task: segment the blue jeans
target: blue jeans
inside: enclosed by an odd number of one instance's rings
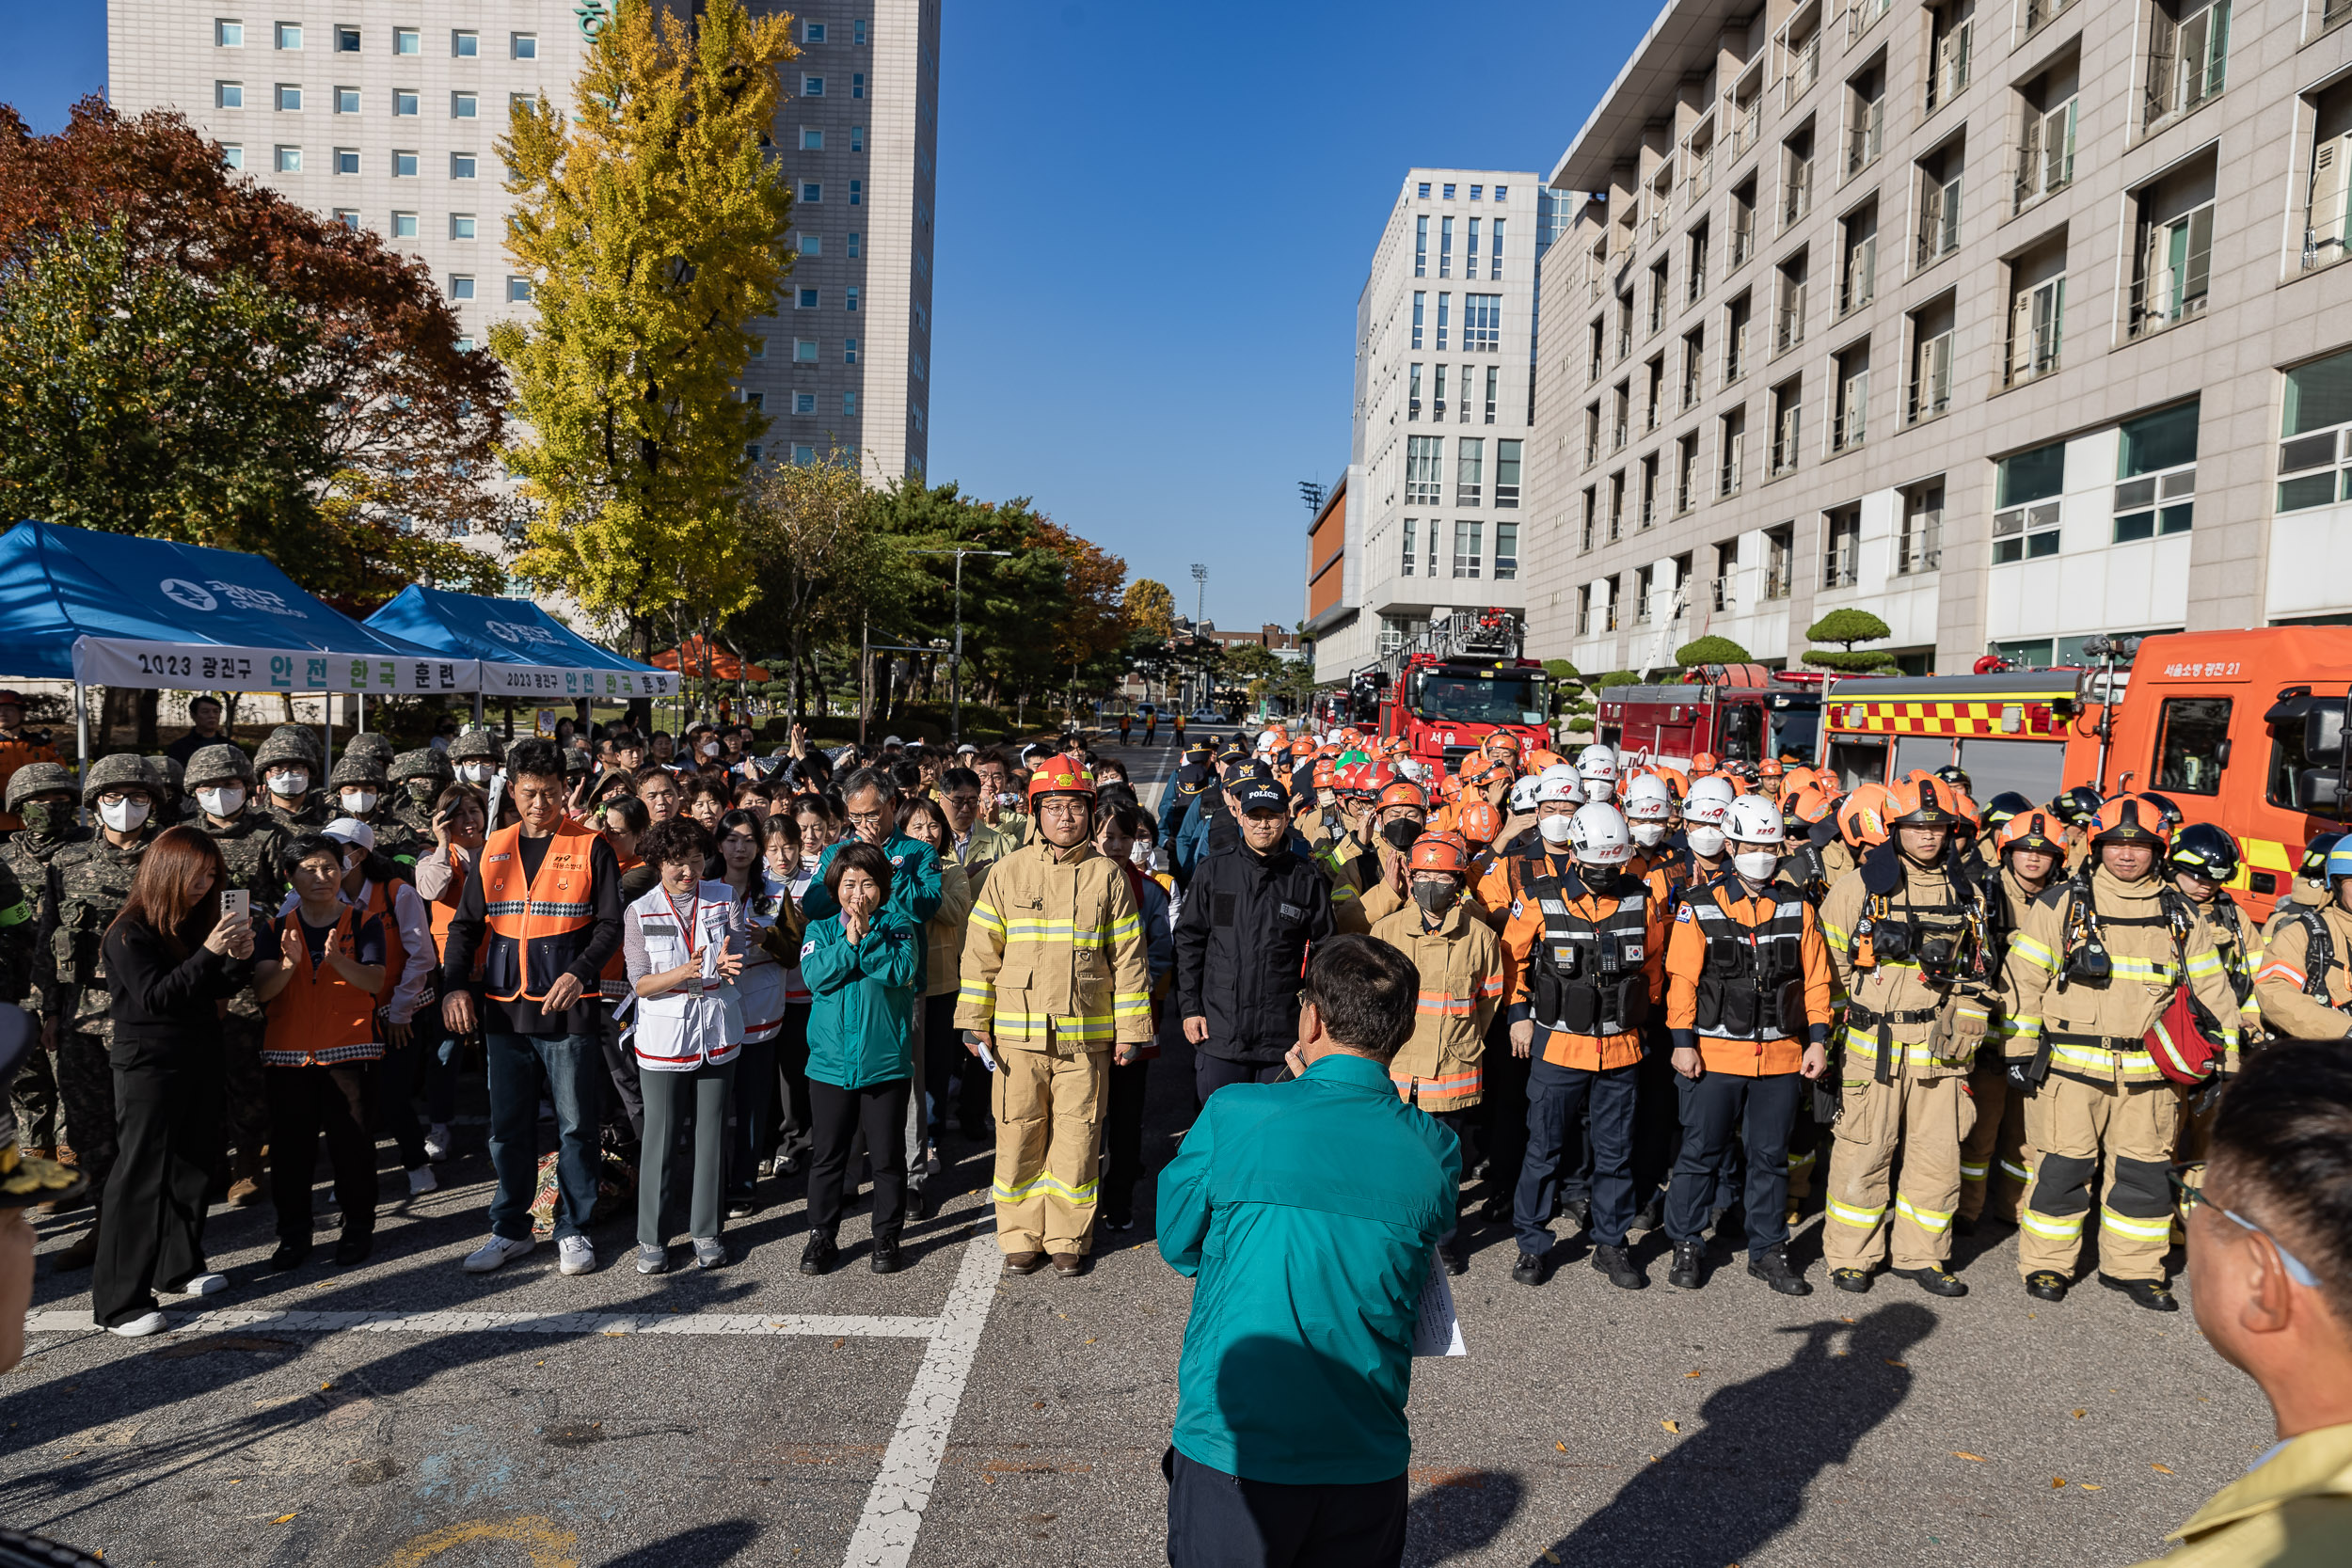
[[[1749,1077],[1704,1070],[1697,1080],[1676,1076],[1684,1140],[1672,1175],[1664,1218],[1668,1236],[1677,1244],[1698,1240],[1709,1218],[1709,1204],[1723,1184],[1725,1157],[1736,1132],[1745,1153],[1744,1214],[1749,1254],[1754,1258],[1786,1242],[1787,1148],[1802,1094],[1810,1088],[1798,1072]]]
[[[543,1082],[554,1107],[558,1130],[557,1201],[553,1232],[557,1241],[581,1233],[593,1211],[598,1186],[600,1084],[604,1071],[600,1044],[592,1035],[526,1036],[489,1031],[485,1033],[491,1121],[489,1149],[497,1183],[489,1212],[492,1233],[510,1240],[526,1240],[532,1234],[530,1208],[536,1188],[538,1101]]]
[[[1554,1199],[1561,1194],[1564,1160],[1582,1112],[1589,1123],[1589,1137],[1580,1140],[1590,1153],[1591,1240],[1594,1245],[1623,1246],[1636,1209],[1631,1168],[1637,1068],[1632,1065],[1597,1072],[1559,1066],[1542,1060],[1540,1029],[1528,1074],[1527,1146],[1515,1196],[1514,1221],[1520,1252],[1542,1258],[1553,1245],[1549,1224]]]

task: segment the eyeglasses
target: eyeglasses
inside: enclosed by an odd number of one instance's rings
[[[2320,1289],[2321,1281],[2316,1273],[2292,1253],[2271,1233],[2259,1225],[2215,1202],[2204,1194],[2201,1187],[2189,1185],[2176,1168],[2169,1176],[2184,1213],[2199,1206],[2207,1207],[2247,1231],[2269,1243],[2291,1279],[2307,1289]]]

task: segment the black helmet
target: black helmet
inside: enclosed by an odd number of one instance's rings
[[[2225,884],[2234,879],[2242,862],[2237,844],[2228,832],[2213,824],[2200,823],[2185,827],[2175,835],[2166,863],[2168,872],[2174,875],[2186,873]]]
[[[1957,764],[1948,764],[1934,770],[1936,777],[1953,785],[1964,793],[1973,792],[1969,774]]]
[[[1984,832],[1991,833],[2018,815],[2035,809],[2028,799],[2016,791],[2005,791],[1994,797],[1981,813],[1981,824]]]
[[[2185,814],[2169,797],[2151,791],[2141,793],[2140,798],[2156,805],[2168,830],[2177,830],[2185,820]]]
[[[2344,834],[2337,831],[2316,834],[2306,847],[2298,862],[2296,873],[2296,879],[2324,884],[2328,879],[2328,861],[2332,850]]]
[[[2105,800],[2096,789],[2088,785],[2078,785],[2061,792],[2050,802],[2050,810],[2067,826],[2086,826],[2095,818]]]

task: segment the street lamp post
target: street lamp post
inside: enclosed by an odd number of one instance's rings
[[[960,672],[963,631],[961,613],[961,576],[964,558],[968,555],[1009,557],[1012,551],[957,546],[944,549],[920,549],[908,552],[920,555],[949,555],[955,560],[954,581],[955,627],[950,667],[951,700],[951,751],[961,743],[961,699]]]

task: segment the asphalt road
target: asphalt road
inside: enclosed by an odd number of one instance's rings
[[[0,1385],[0,1522],[103,1552],[108,1563],[580,1568],[862,1562],[1097,1568],[1163,1561],[1164,1452],[1190,1286],[1156,1257],[1147,1183],[1135,1231],[1107,1237],[1086,1278],[997,1278],[986,1204],[987,1149],[949,1134],[951,1203],[910,1235],[913,1268],[884,1278],[866,1271],[863,1207],[843,1227],[849,1266],[818,1281],[798,1275],[801,1183],[775,1183],[763,1212],[728,1229],[744,1256],[725,1270],[643,1279],[628,1268],[628,1221],[599,1227],[600,1273],[564,1279],[548,1246],[492,1276],[465,1276],[456,1260],[484,1235],[488,1167],[474,1123],[434,1196],[384,1212],[370,1263],[268,1276],[269,1212],[216,1211],[209,1241],[233,1289],[204,1303],[172,1304],[173,1335],[127,1342],[87,1329],[87,1275],[40,1274],[29,1358]],[[1884,1279],[1869,1296],[1776,1297],[1727,1258],[1700,1292],[1667,1289],[1659,1236],[1641,1248],[1654,1284],[1636,1294],[1610,1287],[1570,1244],[1545,1289],[1515,1286],[1508,1230],[1483,1227],[1457,1296],[1470,1355],[1416,1367],[1411,1564],[2132,1564],[2271,1441],[2260,1396],[2200,1340],[2187,1313],[2159,1318],[2093,1288],[2054,1307],[2024,1297],[2007,1229],[1962,1243],[1971,1297],[1948,1303]],[[1153,1067],[1148,1146],[1156,1165],[1191,1113],[1188,1061]],[[1821,1283],[1815,1220],[1793,1250]],[[43,1221],[43,1252],[56,1251],[80,1220]],[[1149,783],[1167,749],[1136,756]],[[388,1145],[384,1192],[402,1186]]]

